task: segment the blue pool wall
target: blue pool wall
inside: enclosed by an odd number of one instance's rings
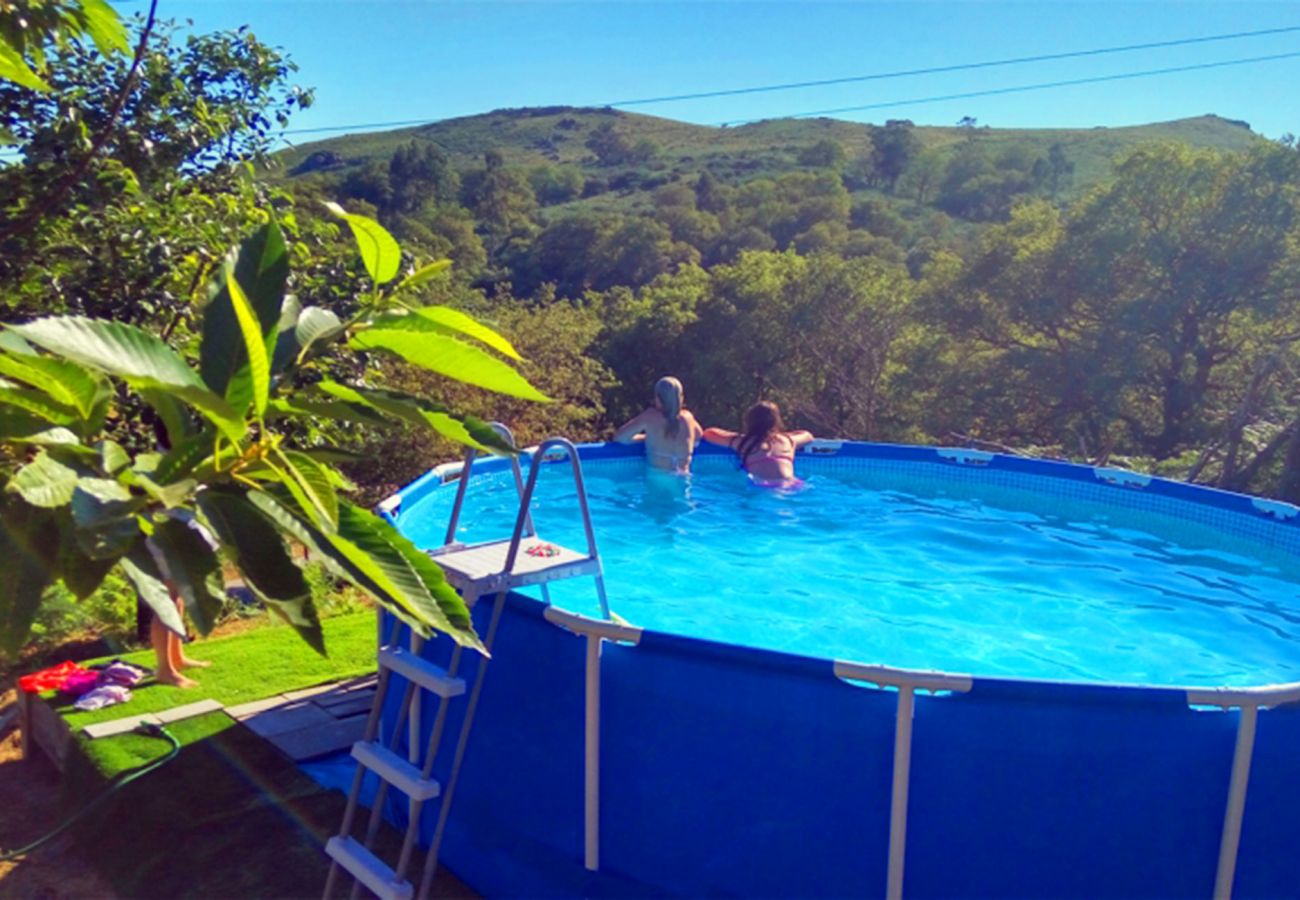
[[[647,631],[636,646],[605,642],[601,660],[601,867],[594,875],[583,868],[584,640],[546,621],[540,600],[510,594],[449,823],[442,858],[466,883],[486,896],[883,896],[885,886],[897,692],[840,680],[830,661]],[[904,889],[906,897],[1204,897],[1212,893],[1239,712],[1191,708],[1185,689],[974,678],[968,693],[916,696]],[[1293,844],[1300,827],[1300,708],[1261,709],[1233,895],[1242,898],[1300,897],[1300,857]],[[1282,506],[1263,511],[1248,497],[1154,479],[1139,489],[1100,482],[1090,467],[1000,456],[974,467],[941,460],[931,448],[846,444],[835,457],[938,466],[952,481],[1047,475],[1130,507],[1198,506],[1209,523],[1279,548],[1293,546],[1298,526]],[[405,509],[443,482],[433,474],[402,491]],[[583,459],[629,456],[628,447],[583,447]],[[425,656],[446,664],[451,642],[444,638],[426,644]],[[452,741],[445,741],[434,774],[446,781]],[[429,841],[437,813],[431,804],[421,820],[422,840]],[[383,719],[390,730],[402,690],[393,690]],[[448,734],[454,734],[466,704],[451,705]],[[480,634],[486,628],[488,602],[473,611]],[[471,680],[479,659],[467,653],[462,674]],[[389,815],[401,824],[405,805],[394,801]],[[437,703],[430,698],[421,713],[431,724]],[[483,471],[507,464],[488,459]]]

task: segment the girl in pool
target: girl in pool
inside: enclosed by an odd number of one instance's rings
[[[766,487],[793,487],[802,484],[794,475],[794,456],[798,448],[814,440],[814,436],[806,430],[785,431],[777,405],[769,401],[759,401],[744,414],[744,434],[713,427],[703,431],[703,439],[712,444],[729,447],[739,455],[741,466],[750,476],[753,483]]]
[[[654,404],[617,429],[612,439],[618,443],[630,444],[644,439],[647,462],[652,467],[680,474],[688,473],[694,448],[703,431],[694,416],[683,407],[683,386],[676,377],[666,376],[657,381],[654,388]]]

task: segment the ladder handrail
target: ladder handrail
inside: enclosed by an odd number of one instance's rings
[[[556,437],[544,441],[531,454],[529,476],[521,500],[520,511],[517,517],[504,567],[505,573],[512,573],[518,550],[529,514],[532,498],[544,456],[549,450],[559,449],[564,451],[571,465],[586,537],[589,558],[596,559],[598,555],[581,466],[580,460],[576,446],[566,438]]]
[[[485,454],[472,447],[468,450],[460,471],[459,482],[445,538],[444,544],[452,544],[455,540],[455,534],[472,470],[474,460]],[[519,453],[512,430],[502,422],[492,422],[488,425],[517,452],[510,458],[517,494],[522,499],[524,481],[519,463]],[[536,533],[529,515],[526,534],[530,536]]]

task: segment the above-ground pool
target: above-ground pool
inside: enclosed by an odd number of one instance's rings
[[[509,595],[441,854],[463,880],[489,896],[614,894],[755,896],[1116,897],[1300,896],[1300,803],[1300,653],[1300,523],[1294,507],[1118,471],[957,450],[821,442],[797,460],[804,488],[780,492],[750,486],[729,454],[701,453],[689,480],[647,471],[636,447],[584,446],[581,455],[611,608],[627,625],[603,624],[590,578],[550,585],[551,608],[527,593]],[[476,462],[456,539],[471,542],[508,536],[519,504],[506,460]],[[386,508],[400,529],[423,549],[443,544],[456,470],[444,466],[407,488]],[[572,476],[563,460],[544,464],[532,513],[541,537],[574,548],[585,546]],[[446,640],[425,645],[425,656],[446,662]],[[474,610],[482,631],[491,602]]]

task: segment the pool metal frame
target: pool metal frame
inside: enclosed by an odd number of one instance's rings
[[[968,449],[817,440],[798,451],[808,456],[900,460],[999,470],[1106,485],[1123,492],[1136,491],[1260,517],[1300,533],[1300,508],[1287,503],[1188,484],[1120,469],[1012,456]],[[895,900],[902,898],[912,747],[912,729],[915,693],[967,693],[975,681],[969,674],[916,670],[833,659],[833,674],[840,679],[897,691],[889,827],[886,897]],[[1300,702],[1300,682],[1239,688],[1193,686],[1161,688],[1184,693],[1189,707],[1240,710],[1222,826],[1213,897],[1228,900],[1232,895],[1259,710]],[[566,611],[547,604],[543,616],[549,623],[586,639],[585,686],[583,831],[585,868],[592,873],[600,870],[600,744],[601,646],[608,641],[634,646],[641,641],[643,628]],[[458,493],[464,495],[463,463],[449,463],[437,467],[378,506],[381,515],[398,525],[404,500],[413,500],[444,484],[459,480]],[[583,459],[610,459],[643,455],[642,447],[607,444],[579,444]],[[565,461],[565,454],[545,453],[535,460],[537,447],[520,451],[533,466]],[[510,459],[497,458],[475,462],[473,472],[486,473],[511,466]],[[1051,684],[1073,684],[1066,680],[981,678],[986,681]],[[1132,688],[1141,686],[1118,683],[1088,682],[1097,687]],[[702,446],[696,455],[727,454],[719,449]]]

